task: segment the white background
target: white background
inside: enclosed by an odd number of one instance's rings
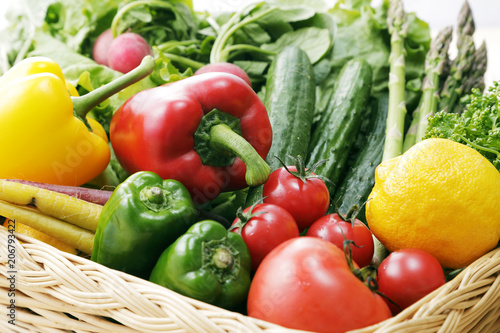
[[[488,69],[485,76],[486,84],[489,85],[495,80],[500,80],[500,0],[468,0],[473,13],[476,25],[476,31],[474,38],[477,46],[484,40],[487,42],[488,55]],[[451,25],[455,26],[458,14],[463,2],[462,0],[403,0],[404,7],[407,12],[415,12],[418,17],[430,24],[432,34],[434,34],[439,30],[447,25]],[[193,0],[194,10],[214,12],[228,10],[235,10],[251,2],[255,2],[257,0]],[[5,20],[4,15],[9,5],[15,1],[20,2],[24,0],[0,0],[0,28],[5,27]],[[333,5],[337,1],[333,0],[325,0],[329,5]],[[452,46],[450,53],[452,57],[455,51]],[[373,0],[374,5],[381,1],[379,0]]]

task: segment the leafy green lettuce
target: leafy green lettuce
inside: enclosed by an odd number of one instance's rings
[[[461,115],[454,113],[447,113],[443,111],[438,112],[435,116],[429,118],[429,122],[424,139],[431,138],[446,138],[469,146],[475,149],[488,159],[500,172],[500,82],[494,82],[493,86],[490,87],[487,93],[482,94],[478,89],[473,90],[472,94],[467,97],[468,101],[465,112]]]
[[[386,0],[379,8],[370,7],[370,0],[360,0],[356,1],[342,0],[337,2],[330,12],[335,18],[338,28],[334,41],[335,45],[330,60],[334,70],[338,70],[349,60],[353,58],[363,58],[371,65],[373,72],[373,95],[386,90],[388,83],[390,44],[390,37],[387,30],[386,15],[388,3]],[[405,42],[405,52],[406,78],[407,82],[423,78],[425,57],[430,45],[430,31],[428,24],[417,18],[415,14],[408,13],[408,36]]]
[[[316,64],[316,74],[327,75],[318,85],[317,94],[315,122],[325,108],[335,86],[337,75],[345,63],[354,58],[362,58],[370,64],[373,73],[372,90],[372,96],[376,97],[388,90],[389,73],[390,37],[387,29],[386,16],[388,1],[383,1],[379,7],[371,7],[371,0],[339,0],[328,12],[336,24],[336,30],[333,41],[333,47],[330,53],[323,58],[322,62]],[[408,13],[408,20],[409,27],[408,36],[405,41],[405,57],[407,86],[406,97],[406,102],[409,113],[417,106],[421,93],[420,89],[424,73],[425,56],[430,46],[431,37],[428,24],[417,18],[414,13]]]
[[[251,78],[257,91],[261,88],[259,84],[265,83],[265,76],[269,65],[275,55],[288,45],[297,45],[307,53],[312,63],[317,63],[323,58],[331,48],[335,27],[332,17],[324,12],[327,8],[321,1],[286,1],[270,1],[254,3],[234,13],[222,13],[214,17],[218,26],[216,38],[212,47],[210,57],[211,62],[231,61],[246,70]]]

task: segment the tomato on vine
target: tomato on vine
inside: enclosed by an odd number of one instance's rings
[[[287,156],[295,162],[295,166],[285,166],[282,161],[283,166],[272,172],[263,187],[263,202],[275,204],[287,210],[294,218],[301,232],[320,217],[326,214],[330,202],[329,191],[322,176],[314,174],[314,169],[325,161],[320,161],[309,169],[305,167],[302,157],[297,157]]]
[[[356,205],[345,217],[339,213],[334,213],[323,216],[314,222],[307,231],[306,236],[318,237],[328,241],[340,248],[351,252],[352,258],[360,267],[368,266],[371,262],[374,252],[374,243],[372,234],[368,227],[359,220],[354,215],[358,208]]]
[[[299,231],[296,222],[290,213],[283,208],[273,204],[266,204],[260,203],[237,212],[237,216],[229,230],[240,234],[246,243],[251,255],[252,263],[252,270],[255,271],[263,259],[270,251],[283,242],[292,238],[299,237]]]

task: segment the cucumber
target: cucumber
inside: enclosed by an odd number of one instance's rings
[[[266,80],[264,103],[267,109],[272,128],[272,145],[266,159],[272,171],[282,166],[276,156],[285,163],[291,163],[287,155],[295,157],[299,155],[306,159],[315,107],[315,83],[313,67],[306,53],[301,49],[295,46],[289,46],[277,55],[271,64]],[[262,185],[250,188],[245,205],[250,206],[262,199]]]
[[[351,207],[356,204],[360,207],[357,218],[366,223],[365,212],[365,202],[370,194],[375,182],[375,168],[381,163],[384,149],[386,123],[389,100],[388,94],[386,92],[376,99],[371,112],[370,123],[361,141],[362,147],[351,165],[349,165],[347,172],[333,195],[333,200],[328,212],[331,213],[336,212],[334,202],[336,203],[339,212],[343,214],[347,214]]]
[[[338,78],[333,95],[327,107],[322,114],[320,119],[311,136],[307,165],[310,166],[322,160],[327,160],[316,168],[315,173],[331,180],[326,184],[332,196],[334,191],[346,169],[349,153],[356,139],[362,120],[366,115],[372,80],[372,71],[370,66],[366,61],[359,59],[354,59],[347,62],[343,67]]]

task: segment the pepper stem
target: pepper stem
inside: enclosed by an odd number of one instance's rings
[[[154,187],[148,188],[147,191],[145,191],[143,192],[146,198],[149,202],[159,204],[163,202],[164,201],[163,190],[156,186]]]
[[[214,252],[213,258],[213,262],[216,267],[222,269],[228,268],[229,267],[233,264],[233,260],[232,255],[227,249],[223,248],[217,248]]]
[[[139,194],[141,202],[149,209],[157,212],[163,210],[167,209],[169,205],[168,197],[169,193],[161,188],[157,186],[151,187],[145,187],[141,190]]]
[[[210,144],[219,149],[230,151],[240,158],[246,166],[246,173],[245,177],[246,181],[249,186],[257,186],[266,182],[270,174],[270,166],[265,162],[248,141],[236,133],[228,126],[224,124],[218,124],[210,128]]]
[[[153,72],[155,64],[154,58],[148,55],[143,58],[143,59],[139,66],[138,66],[131,71],[108,83],[82,96],[71,97],[73,104],[74,115],[85,123],[90,131],[91,129],[86,119],[86,115],[95,107],[110,97],[127,87],[137,82],[151,74]]]

